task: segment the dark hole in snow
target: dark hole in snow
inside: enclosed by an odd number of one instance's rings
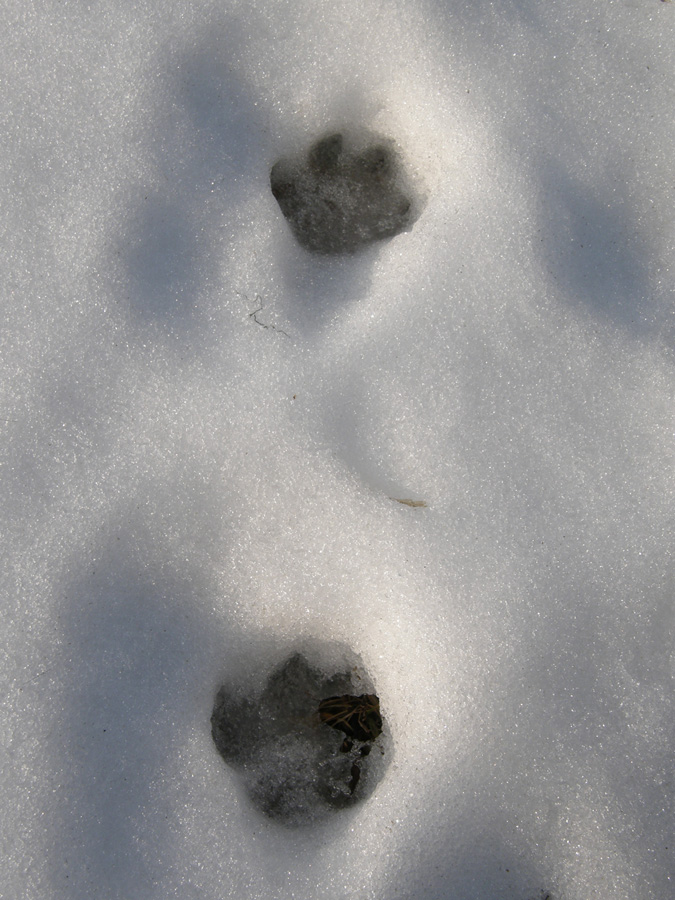
[[[353,654],[343,655],[343,665],[327,667],[327,672],[297,651],[270,673],[262,693],[254,697],[225,685],[218,691],[211,720],[213,741],[225,762],[238,772],[253,803],[270,817],[291,825],[314,822],[333,811],[350,807],[369,796],[383,776],[390,757],[391,741],[379,707],[379,699]]]
[[[410,228],[419,214],[420,203],[404,171],[399,157],[392,142],[369,135],[366,139],[336,132],[321,139],[310,148],[304,159],[282,158],[272,168],[270,178],[271,190],[299,243],[311,252],[319,254],[341,254],[354,252],[376,241],[392,237]]]

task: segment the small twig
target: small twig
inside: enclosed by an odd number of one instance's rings
[[[51,671],[55,668],[55,666],[51,666],[38,673],[31,678],[27,680],[20,683],[17,688],[20,692],[23,688],[30,684],[31,684]]]
[[[257,318],[257,314],[263,310],[264,306],[262,296],[258,294],[255,295],[255,300],[260,304],[258,308],[248,314],[248,317],[253,319],[254,322],[267,330],[272,330],[285,335],[285,336],[290,337],[286,332],[272,324],[264,323]],[[248,296],[237,291],[237,293],[250,303]]]

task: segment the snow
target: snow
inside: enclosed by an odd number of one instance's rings
[[[675,80],[675,4],[654,0],[548,3],[537,0],[332,0],[189,0],[179,3],[6,1],[1,44],[3,329],[0,333],[2,601],[0,822],[3,900],[352,898],[380,900],[666,900],[673,895],[673,590],[675,387]],[[257,810],[211,740],[210,716],[219,686],[237,683],[260,693],[267,672],[307,641],[341,643],[362,659],[377,691],[394,750],[384,777],[370,798],[310,827],[286,827]],[[342,128],[364,129],[393,142],[425,205],[411,229],[352,255],[316,256],[299,246],[270,189],[271,166]]]

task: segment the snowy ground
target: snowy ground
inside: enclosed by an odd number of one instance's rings
[[[652,0],[331,0],[194,0],[190,2],[5,0],[0,42],[2,327],[0,334],[2,599],[0,826],[2,900],[316,900],[543,900],[666,900],[673,897],[673,624],[675,509],[675,3]],[[273,665],[305,639],[339,641],[362,656],[377,689],[395,748],[386,776],[369,800],[317,827],[285,828],[258,813],[213,747],[209,721],[217,687]],[[314,257],[298,246],[269,188],[275,160],[342,126],[364,127],[395,140],[427,203],[413,229],[353,257]],[[389,498],[424,500],[414,509]]]

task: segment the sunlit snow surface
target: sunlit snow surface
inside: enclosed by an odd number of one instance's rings
[[[510,0],[79,2],[5,0],[0,40],[2,324],[0,332],[2,581],[0,895],[5,900],[285,900],[442,900],[666,900],[673,896],[673,627],[675,508],[675,4],[653,0]],[[318,825],[290,829],[261,815],[213,747],[209,721],[216,691],[223,682],[252,684],[305,640],[336,641],[361,656],[374,682],[395,748],[385,777],[369,800]],[[395,142],[427,205],[411,230],[350,257],[313,257],[298,245],[270,190],[270,167],[341,127],[365,128]],[[426,501],[426,508],[403,505],[390,498]]]

